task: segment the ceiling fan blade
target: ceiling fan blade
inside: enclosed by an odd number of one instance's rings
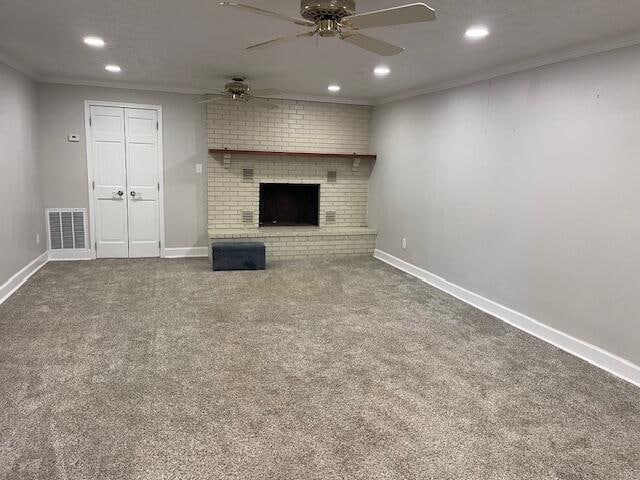
[[[265,99],[259,98],[257,98],[252,96],[248,98],[247,103],[254,107],[257,107],[273,109],[278,108],[278,106],[274,103]]]
[[[256,96],[254,97],[273,96],[280,95],[283,93],[275,89],[269,88],[267,89],[262,89],[252,90],[250,91],[251,95]]]
[[[407,5],[389,8],[346,17],[342,21],[345,25],[352,28],[362,29],[389,26],[431,21],[436,20],[435,10],[424,3],[415,3]]]
[[[214,102],[222,99],[226,97],[225,96],[221,94],[216,94],[216,96],[210,96],[201,100],[196,103],[201,104],[205,104]]]
[[[247,50],[257,49],[261,49],[284,44],[294,41],[300,38],[309,37],[315,35],[316,31],[302,33],[294,36],[290,36],[284,37],[279,38],[247,47]]]
[[[234,2],[220,2],[220,5],[230,7],[273,18],[290,22],[298,25],[311,27],[315,25],[313,22],[299,18],[291,17],[275,12],[255,7]]]
[[[345,41],[364,49],[382,56],[390,56],[398,54],[404,51],[404,48],[399,47],[375,38],[358,33],[351,33],[343,34],[340,38]]]
[[[223,95],[227,93],[223,90],[215,88],[201,88],[202,93],[204,96],[217,95]]]

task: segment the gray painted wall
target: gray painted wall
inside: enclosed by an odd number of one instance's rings
[[[0,253],[0,285],[4,284],[7,280],[46,250],[45,219],[40,188],[40,172],[37,154],[37,104],[36,83],[0,61]],[[40,234],[40,246],[36,242],[36,234]]]
[[[464,87],[376,107],[373,122],[374,150],[378,155],[370,186],[370,224],[379,229],[378,248],[472,291],[640,365],[640,87],[640,47],[636,46],[573,60]],[[407,251],[401,250],[401,237],[407,237]]]
[[[43,198],[46,207],[88,208],[87,174],[84,117],[84,100],[94,100],[162,105],[163,109],[165,224],[166,246],[176,248],[208,245],[207,230],[206,167],[207,163],[205,106],[197,103],[198,96],[192,95],[93,87],[47,84],[40,84],[38,88],[38,108],[40,120],[40,143],[43,162]],[[66,136],[70,133],[81,134],[81,143],[69,143]],[[195,174],[196,163],[201,163],[204,169],[202,174]]]

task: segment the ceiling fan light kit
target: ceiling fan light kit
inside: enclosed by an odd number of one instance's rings
[[[276,104],[263,97],[281,95],[280,91],[271,88],[255,90],[251,89],[249,85],[245,83],[246,77],[239,75],[235,75],[231,77],[231,81],[225,84],[224,90],[213,90],[213,96],[209,96],[197,103],[211,103],[223,99],[229,99],[233,101],[239,101],[257,107],[273,109],[278,107]]]
[[[371,52],[383,56],[389,56],[401,53],[404,49],[381,40],[359,33],[362,29],[393,26],[432,21],[436,18],[434,9],[423,3],[414,3],[360,14],[356,14],[356,0],[301,0],[300,14],[303,18],[296,18],[244,4],[233,2],[221,2],[221,5],[260,15],[269,17],[312,28],[310,32],[279,38],[247,47],[247,49],[260,49],[284,44],[301,38],[317,36],[322,37],[335,37]]]

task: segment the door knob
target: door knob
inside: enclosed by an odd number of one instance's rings
[[[122,190],[119,190],[117,193],[118,196],[122,197],[124,193]]]
[[[136,192],[132,190],[130,193],[131,196],[134,197],[136,196]]]

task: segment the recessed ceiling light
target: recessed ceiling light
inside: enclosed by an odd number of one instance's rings
[[[374,70],[374,74],[378,77],[383,77],[387,76],[390,72],[390,71],[389,67],[385,66],[377,66]]]
[[[99,37],[95,36],[85,36],[83,40],[85,44],[86,44],[92,47],[100,48],[105,46],[105,43],[103,39]]]
[[[105,66],[105,70],[106,70],[112,73],[120,73],[122,69],[121,68],[120,66],[112,64],[110,64]]]
[[[341,88],[339,85],[333,84],[331,85],[329,85],[328,88],[329,91],[334,93],[339,92]]]
[[[469,27],[465,33],[465,37],[469,39],[475,40],[484,38],[489,35],[490,32],[488,28],[484,26],[476,25],[476,26]]]

